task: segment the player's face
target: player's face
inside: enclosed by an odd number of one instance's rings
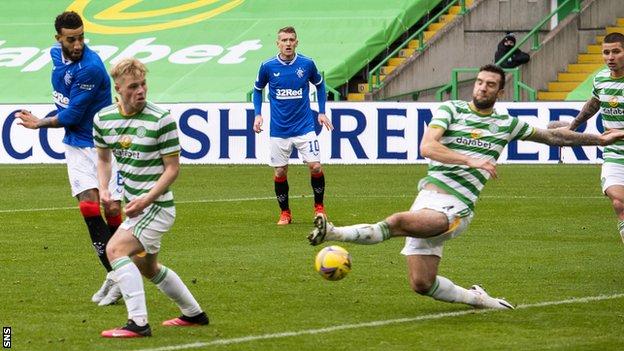
[[[135,112],[141,110],[146,103],[147,87],[145,76],[138,76],[129,74],[118,78],[118,79],[115,83],[115,91],[119,94],[121,101],[125,108],[129,108],[131,111],[126,112]]]
[[[621,42],[617,42],[615,43],[602,43],[602,53],[603,59],[605,63],[609,68],[616,76],[620,76],[624,74],[624,49]]]
[[[295,54],[295,50],[298,44],[298,41],[295,33],[288,33],[280,32],[278,35],[277,44],[280,54],[281,58],[288,60],[293,58]]]
[[[499,88],[501,79],[500,75],[494,72],[484,71],[479,72],[474,85],[473,92],[473,104],[479,109],[485,110],[491,108],[494,104],[499,96],[503,94],[503,90]]]
[[[62,28],[60,33],[55,36],[57,40],[61,45],[63,54],[66,58],[72,61],[77,61],[81,59],[83,54],[84,44],[84,31],[82,26],[75,29],[70,29]]]

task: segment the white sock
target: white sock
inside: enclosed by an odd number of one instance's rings
[[[187,287],[180,278],[173,270],[161,265],[161,269],[151,280],[158,288],[160,290],[177,304],[183,315],[190,317],[196,316],[203,311]]]
[[[622,220],[618,222],[618,229],[623,242],[624,242],[624,220]]]
[[[385,221],[374,224],[362,224],[340,227],[335,227],[329,224],[328,225],[326,237],[327,240],[333,240],[350,242],[354,242],[360,244],[374,244],[379,243],[390,238],[391,236],[388,225]]]
[[[118,284],[125,302],[128,313],[128,318],[133,320],[139,326],[143,326],[147,324],[147,312],[143,282],[140,272],[136,266],[127,255],[114,260],[111,264],[115,272],[114,277]]]
[[[470,291],[460,286],[456,285],[448,279],[442,276],[438,275],[434,284],[426,295],[430,296],[437,300],[453,303],[464,303],[475,307],[478,303],[477,295]]]

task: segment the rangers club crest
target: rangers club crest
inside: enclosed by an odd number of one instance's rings
[[[64,76],[64,81],[67,86],[70,86],[72,82],[73,78],[73,77],[70,71],[66,71],[65,75]]]
[[[300,66],[296,71],[296,73],[299,78],[303,78],[305,72]]]

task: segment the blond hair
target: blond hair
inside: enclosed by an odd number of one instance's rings
[[[130,75],[137,77],[144,77],[148,71],[146,66],[142,62],[135,58],[132,57],[123,59],[113,66],[110,71],[110,74],[114,81],[116,81],[123,76]]]

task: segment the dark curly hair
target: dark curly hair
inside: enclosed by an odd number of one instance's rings
[[[63,28],[68,29],[76,29],[84,25],[81,18],[76,12],[72,11],[67,11],[58,15],[55,20],[55,27],[57,34],[61,34],[61,31]]]

